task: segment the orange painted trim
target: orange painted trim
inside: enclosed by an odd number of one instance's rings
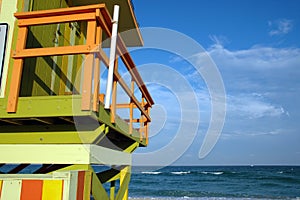
[[[99,107],[99,98],[100,82],[100,67],[101,63],[100,61],[100,57],[96,57],[95,59],[94,74],[94,86],[93,103],[93,111],[96,112],[98,111]],[[102,39],[102,30],[100,26],[97,26],[96,29],[96,44],[99,44],[99,47],[101,47]],[[96,11],[96,16],[100,11],[98,8]]]
[[[62,15],[67,15],[83,13],[91,12],[95,12],[96,9],[104,8],[105,6],[105,4],[96,4],[98,5],[80,6],[64,8],[61,8],[49,10],[36,11],[26,12],[19,12],[14,14],[14,16],[18,19],[36,18],[43,17],[53,16]]]
[[[95,20],[95,13],[82,13],[80,14],[65,15],[46,17],[34,18],[24,19],[20,19],[18,22],[18,26],[21,27],[28,26],[43,25],[59,23],[63,23],[75,21],[80,21]]]
[[[140,75],[136,69],[135,71],[135,65],[130,55],[129,54],[125,44],[120,35],[121,34],[118,34],[118,38],[117,51],[121,58],[134,80],[137,84],[142,93],[145,97],[147,101],[150,105],[151,107],[154,103],[154,102],[142,79]],[[100,16],[96,16],[96,18],[100,25],[109,37],[111,37],[112,24],[111,23],[112,19],[106,7],[100,9],[101,14]]]
[[[53,47],[39,48],[23,49],[25,50],[16,51],[14,55],[12,57],[16,59],[26,58],[33,57],[53,56],[69,55],[84,54],[88,54],[97,51],[98,45],[94,44],[92,45],[83,45],[69,46]]]
[[[44,180],[23,180],[22,183],[21,195],[20,200],[40,200],[42,199],[43,181]]]
[[[7,107],[7,112],[11,113],[15,113],[17,109],[17,104],[19,95],[21,79],[22,75],[23,65],[23,59],[16,59],[14,62],[12,73],[12,77],[11,80],[9,93]],[[21,27],[23,28],[19,28],[17,43],[16,50],[19,51],[23,50],[24,49],[26,45],[26,41],[28,32],[28,28],[26,27]]]
[[[111,123],[115,123],[116,113],[117,94],[117,87],[118,79],[114,76],[112,92],[112,96],[111,111]],[[116,56],[114,63],[114,75],[118,70],[118,56]]]
[[[13,77],[10,86],[7,108],[7,112],[13,113],[16,112],[20,87],[20,81],[22,74],[23,60],[28,57],[58,56],[63,55],[69,55],[84,54],[86,58],[83,75],[82,90],[82,95],[81,110],[92,110],[97,112],[99,108],[99,72],[100,59],[108,68],[109,60],[101,47],[102,37],[102,30],[107,36],[111,37],[112,19],[104,3],[99,5],[85,6],[29,12],[17,13],[15,15],[18,19],[19,35],[15,51],[13,57],[15,60],[12,71]],[[130,99],[129,106],[130,111],[129,124],[129,129],[130,135],[134,128],[133,123],[140,123],[140,133],[141,138],[146,135],[146,140],[148,140],[148,124],[151,120],[150,115],[150,109],[154,102],[135,65],[130,55],[124,42],[119,33],[117,45],[117,53],[123,62],[130,74],[132,79],[131,87],[127,85],[116,69],[114,72],[114,91],[118,82]],[[84,20],[88,22],[86,44],[82,45],[44,48],[25,49],[27,33],[27,27],[30,25],[37,25],[59,23],[70,21],[79,21]],[[111,107],[111,121],[115,122],[116,111],[121,105],[116,104],[116,91],[113,94],[113,101]],[[139,102],[132,89],[135,84],[142,94],[142,102]],[[134,109],[138,108],[141,113],[141,119],[134,119]],[[92,80],[94,72],[94,90],[92,90]],[[117,66],[117,59],[115,64]]]
[[[84,67],[84,73],[82,91],[82,97],[81,110],[91,110],[92,90],[92,83],[93,65],[94,55],[92,54],[86,54],[86,59]],[[96,28],[97,24],[96,21],[88,21],[87,30],[87,36],[86,43],[87,45],[91,45],[95,44]]]

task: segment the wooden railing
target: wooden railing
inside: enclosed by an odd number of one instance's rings
[[[107,68],[109,67],[109,59],[101,46],[103,30],[109,38],[112,36],[112,19],[104,4],[95,5],[58,9],[38,11],[15,13],[15,16],[18,20],[18,35],[16,48],[13,54],[14,61],[8,99],[7,110],[8,113],[15,113],[17,109],[24,59],[31,57],[55,56],[84,54],[85,58],[82,91],[82,101],[81,110],[89,110],[98,111],[99,106],[100,61],[102,61]],[[111,122],[115,123],[116,109],[130,109],[129,119],[124,120],[129,122],[129,134],[134,128],[133,123],[139,123],[140,130],[141,134],[148,138],[148,124],[151,120],[150,115],[150,109],[154,103],[130,55],[127,50],[126,46],[119,34],[117,40],[117,57],[115,60],[115,65],[111,106],[110,105],[111,115]],[[34,26],[72,22],[77,22],[80,21],[87,21],[86,43],[81,45],[38,48],[26,49],[26,43],[29,26]],[[131,76],[131,83],[129,87],[118,72],[118,57],[124,63]],[[117,96],[117,84],[121,86],[130,99],[130,103],[121,104],[117,104],[116,100]],[[134,88],[135,84],[140,92],[142,97],[139,101],[135,95]],[[139,119],[134,119],[134,109],[138,109],[141,114]],[[92,82],[94,76],[94,84]]]

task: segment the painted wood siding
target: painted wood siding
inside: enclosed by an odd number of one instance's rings
[[[5,177],[5,176],[0,177],[0,199],[7,200],[85,200],[90,199],[92,175],[92,171],[71,171],[67,172],[55,172],[54,175],[36,175],[32,174],[28,175],[16,175],[9,177],[10,176]]]
[[[21,84],[20,96],[37,96],[60,95],[71,94],[74,88],[75,79],[78,73],[81,68],[81,64],[83,60],[82,55],[77,55],[75,56],[65,56],[43,57],[25,59],[22,79]],[[62,24],[56,24],[30,27],[27,40],[27,48],[53,47],[60,46],[66,46],[78,44],[83,44],[84,40],[84,33],[81,32],[81,26],[84,26],[84,23],[66,23]],[[69,6],[65,0],[54,0],[50,1],[36,0],[32,0],[28,9],[33,11],[60,8],[65,8]],[[78,83],[76,91],[78,91],[80,87]]]

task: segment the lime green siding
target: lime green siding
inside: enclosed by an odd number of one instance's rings
[[[83,55],[77,55],[75,56],[65,56],[47,57],[29,58],[25,60],[21,84],[20,96],[37,96],[60,95],[70,94],[70,92],[74,91],[74,84],[76,76],[79,77],[77,73],[79,73],[81,68],[81,64],[83,60]],[[66,23],[64,24],[56,24],[30,27],[27,40],[26,48],[54,47],[57,46],[67,46],[79,44],[84,44],[84,33],[80,32],[84,29],[84,23]],[[54,0],[50,1],[36,0],[32,0],[29,4],[29,11],[52,9],[59,8],[65,8],[70,5],[64,0]],[[79,91],[79,85],[77,85],[76,91]]]

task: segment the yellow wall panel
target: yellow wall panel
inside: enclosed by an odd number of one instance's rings
[[[91,192],[91,184],[92,174],[91,172],[87,172],[86,170],[85,174],[84,183],[84,199],[89,199]]]
[[[2,180],[0,180],[0,200],[1,198],[2,186]]]
[[[43,190],[42,195],[43,193],[42,200],[62,200],[63,194],[63,181],[61,180],[44,180],[43,186]]]

